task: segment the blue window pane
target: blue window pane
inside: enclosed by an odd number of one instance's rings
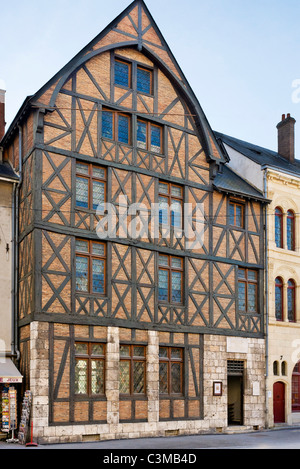
[[[105,183],[103,182],[97,181],[93,181],[93,186],[92,184],[93,190],[93,209],[96,210],[101,203],[103,207],[103,205],[105,201]]]
[[[182,224],[182,206],[180,201],[173,200],[171,206],[171,226],[178,228],[181,228]]]
[[[115,84],[127,87],[129,87],[129,65],[125,63],[117,61],[115,63]]]
[[[282,248],[282,214],[281,210],[277,209],[275,211],[275,239],[276,247]]]
[[[180,303],[182,300],[182,273],[180,272],[172,272],[172,301],[178,303]]]
[[[243,210],[241,206],[237,205],[236,206],[236,226],[238,227],[242,227],[242,220]]]
[[[79,177],[76,177],[76,206],[81,207],[88,208],[88,186],[89,184],[87,179]]]
[[[129,142],[129,118],[125,116],[120,115],[118,118],[118,141],[124,143],[128,144]]]
[[[146,149],[147,147],[147,127],[146,123],[139,121],[137,123],[137,145],[139,148]]]
[[[142,69],[138,67],[137,70],[137,91],[150,94],[151,92],[151,71],[149,71]]]
[[[103,111],[102,114],[102,136],[106,138],[113,139],[113,113],[108,111]]]
[[[104,261],[100,259],[93,259],[92,262],[92,284],[93,292],[96,293],[103,294],[104,292]]]
[[[239,282],[238,287],[238,305],[239,311],[246,311],[246,288],[245,283],[241,282]]]
[[[84,257],[76,256],[76,290],[87,292],[88,290],[88,259]]]
[[[158,283],[159,283],[158,287],[159,287],[158,297],[159,301],[168,301],[168,271],[164,270],[159,270],[159,278]]]
[[[159,153],[161,152],[161,128],[154,126],[151,125],[151,151]]]
[[[168,199],[167,199],[164,197],[159,197],[159,223],[162,224],[168,224],[168,220],[170,218],[168,217],[169,211]]]
[[[280,286],[276,286],[275,289],[275,315],[277,320],[282,320],[282,287]]]
[[[229,207],[229,223],[230,225],[234,225],[235,221],[234,213],[236,211],[234,210],[235,208],[233,204],[230,204]]]

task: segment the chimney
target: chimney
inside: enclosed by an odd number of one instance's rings
[[[282,116],[282,121],[277,125],[278,133],[278,153],[285,158],[291,162],[294,162],[295,156],[294,128],[296,122],[294,118],[292,118],[288,113],[286,117],[284,113]]]
[[[5,124],[6,126],[5,117],[5,90],[0,89],[0,140],[1,140],[5,133]]]

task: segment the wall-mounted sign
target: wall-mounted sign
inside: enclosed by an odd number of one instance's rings
[[[215,381],[217,382],[213,382],[213,395],[216,396],[222,396],[222,382],[220,381]]]

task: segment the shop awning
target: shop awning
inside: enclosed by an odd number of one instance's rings
[[[14,364],[11,359],[2,357],[0,357],[0,383],[22,383],[22,379],[23,377]]]

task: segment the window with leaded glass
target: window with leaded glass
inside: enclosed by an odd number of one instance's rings
[[[126,114],[120,113],[116,111],[105,109],[103,109],[102,114],[102,137],[112,140],[115,140],[121,143],[127,144],[131,144],[131,121],[130,117]]]
[[[237,201],[230,201],[229,204],[229,224],[236,227],[240,228],[244,228],[244,216],[245,208],[244,204],[236,202]]]
[[[159,391],[161,395],[183,394],[183,349],[181,348],[160,346],[159,349]]]
[[[75,245],[76,255],[76,290],[80,292],[97,294],[101,295],[105,295],[106,285],[105,277],[106,275],[106,244],[104,243],[88,240],[80,239],[76,239]]]
[[[158,301],[175,304],[183,304],[183,258],[165,255],[160,254],[158,262],[159,266],[158,279]]]
[[[295,216],[293,211],[291,210],[290,209],[287,213],[287,228],[286,226],[287,232],[287,246],[288,250],[295,250]]]
[[[103,395],[105,391],[105,344],[95,343],[75,342],[75,381],[74,386],[76,395],[86,395],[90,396],[97,395]]]
[[[240,312],[249,313],[258,313],[258,275],[257,271],[248,269],[238,268],[238,308]]]
[[[119,382],[119,388],[120,394],[131,395],[137,394],[142,395],[146,393],[146,347],[139,345],[130,345],[120,344],[120,359]]]
[[[137,147],[146,150],[157,153],[162,153],[162,127],[158,125],[139,119],[137,121],[137,136],[136,134],[137,142]]]
[[[115,77],[114,76],[115,84],[116,85],[124,87],[129,88],[131,87],[131,64],[128,62],[123,61],[115,59],[114,73]]]
[[[276,247],[281,248],[283,248],[283,213],[282,211],[278,206],[275,210],[275,241]]]
[[[174,184],[163,182],[159,182],[159,224],[165,224],[177,228],[182,228],[183,222],[183,187]]]
[[[276,320],[281,321],[283,320],[283,282],[281,278],[277,277],[275,281],[275,314]]]
[[[98,206],[105,203],[106,199],[106,169],[99,166],[80,162],[76,162],[76,207],[85,208],[95,210],[97,210]]]
[[[137,67],[137,91],[142,93],[151,94],[152,94],[153,72],[154,71],[138,66]]]
[[[288,313],[288,319],[291,323],[296,321],[296,296],[295,298],[296,286],[294,280],[290,279],[288,282],[287,289]]]

